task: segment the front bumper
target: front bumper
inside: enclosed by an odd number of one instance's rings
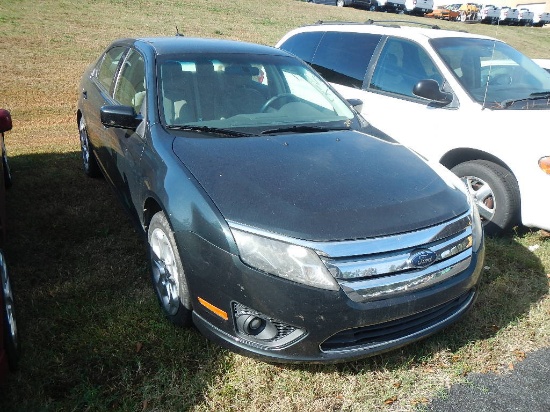
[[[330,363],[353,360],[376,354],[402,346],[427,336],[458,320],[472,305],[475,300],[484,258],[484,241],[479,242],[467,268],[444,281],[407,293],[381,299],[368,299],[359,302],[352,300],[344,290],[329,291],[306,286],[263,273],[244,265],[238,257],[215,247],[196,235],[188,234],[183,242],[188,246],[183,260],[189,262],[186,271],[194,306],[194,320],[197,327],[204,335],[223,346],[240,353],[267,361],[301,363]],[[237,319],[243,309],[273,322],[279,327],[288,329],[279,341],[261,342],[241,332]],[[213,311],[201,302],[205,302],[219,310]]]

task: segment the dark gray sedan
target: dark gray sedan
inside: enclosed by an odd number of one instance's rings
[[[114,42],[84,74],[80,87],[77,116],[85,174],[92,176],[104,175],[148,239],[153,285],[165,315],[177,325],[195,324],[206,336],[236,351],[259,358],[285,362],[333,362],[358,358],[395,348],[426,336],[457,320],[474,302],[483,261],[484,243],[479,218],[462,183],[447,170],[436,170],[424,160],[369,125],[306,64],[286,52],[265,46],[229,41],[178,37],[166,38],[125,39]]]

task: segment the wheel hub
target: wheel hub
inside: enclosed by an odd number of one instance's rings
[[[470,192],[479,211],[483,224],[486,224],[493,219],[495,212],[495,201],[493,192],[488,183],[477,177],[473,176],[467,176],[462,179]]]

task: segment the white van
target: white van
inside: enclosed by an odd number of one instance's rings
[[[297,55],[309,63],[347,98],[363,100],[361,114],[373,125],[429,159],[438,161],[461,177],[474,195],[488,234],[500,233],[518,224],[550,230],[550,217],[547,200],[550,189],[550,147],[547,130],[540,129],[550,116],[550,74],[528,58],[504,42],[484,36],[452,31],[371,24],[332,24],[306,26],[291,31],[280,40],[277,46]]]

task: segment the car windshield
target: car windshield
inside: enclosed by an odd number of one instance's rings
[[[160,116],[165,127],[207,131],[222,130],[258,134],[263,132],[274,133],[278,130],[286,132],[321,129],[326,130],[349,128],[358,122],[355,114],[341,98],[314,72],[295,58],[283,56],[239,54],[218,54],[211,56],[200,53],[165,57],[158,62],[158,88]]]
[[[550,109],[550,74],[515,49],[505,43],[488,39],[454,38],[439,38],[430,40],[433,46],[457,79],[474,100],[480,103],[485,107],[495,109]]]

